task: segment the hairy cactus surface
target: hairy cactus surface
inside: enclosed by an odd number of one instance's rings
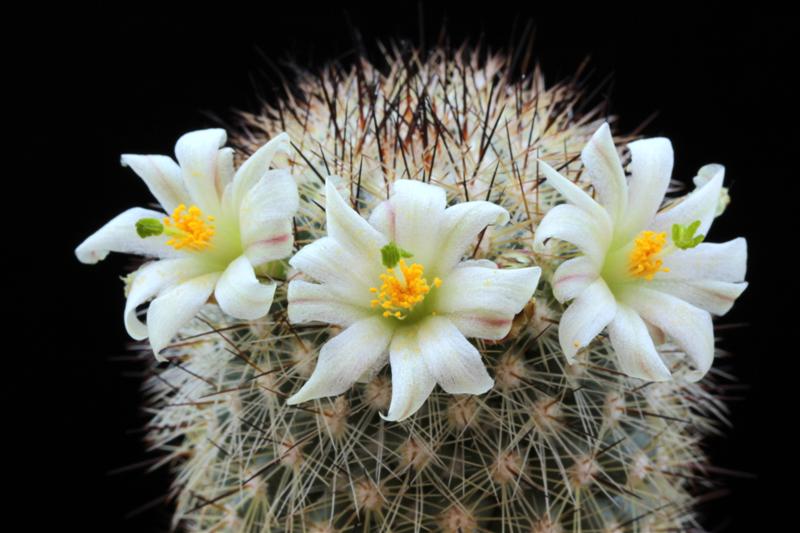
[[[359,59],[352,67],[330,66],[318,73],[300,72],[281,100],[242,117],[241,130],[232,140],[244,157],[281,132],[289,133],[294,151],[279,162],[296,178],[302,203],[294,222],[296,249],[325,235],[325,177],[335,175],[354,209],[366,215],[389,194],[390,183],[398,179],[423,180],[446,188],[451,203],[483,198],[504,206],[512,216],[509,225],[488,228],[474,244],[471,257],[490,259],[501,266],[541,266],[543,278],[532,302],[515,318],[511,333],[500,342],[475,341],[496,384],[482,396],[451,396],[437,388],[417,414],[399,423],[382,420],[391,399],[390,368],[338,397],[288,407],[285,402],[311,375],[320,346],[339,331],[328,325],[293,326],[287,319],[286,284],[280,284],[269,316],[255,321],[233,320],[210,303],[163,353],[169,364],[155,366],[145,388],[151,414],[147,440],[174,472],[175,527],[191,531],[392,531],[595,533],[681,531],[698,528],[694,505],[706,490],[705,459],[700,443],[724,415],[725,407],[716,396],[714,371],[699,384],[676,380],[655,384],[627,377],[617,369],[612,347],[604,334],[579,353],[576,365],[568,365],[559,345],[556,325],[563,310],[548,286],[555,266],[575,252],[566,243],[552,242],[545,253],[534,253],[530,245],[538,223],[559,198],[538,172],[541,159],[574,181],[581,177],[580,150],[606,116],[573,81],[546,85],[538,68],[518,79],[505,73],[505,57],[439,49],[424,54],[387,50],[384,68]],[[683,365],[678,348],[667,343],[658,347],[679,378]],[[269,273],[275,279],[290,279],[297,274],[288,267]]]

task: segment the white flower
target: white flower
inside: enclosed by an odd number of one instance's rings
[[[662,343],[665,333],[684,351],[695,367],[686,377],[695,381],[703,377],[713,363],[714,339],[711,314],[724,315],[745,288],[746,242],[742,237],[722,244],[699,243],[710,227],[718,207],[725,169],[719,165],[708,165],[699,170],[702,185],[682,199],[659,211],[668,186],[673,164],[673,152],[669,140],[657,137],[628,144],[632,156],[630,181],[626,180],[608,125],[603,124],[582,151],[582,159],[599,202],[546,164],[542,164],[547,181],[563,195],[569,203],[557,206],[548,212],[537,229],[534,245],[539,250],[549,238],[555,238],[574,244],[583,254],[562,263],[555,272],[552,281],[554,295],[561,302],[573,300],[562,316],[559,327],[560,344],[569,362],[573,362],[577,351],[588,344],[606,327],[621,370],[631,376],[649,380],[668,380],[672,374],[657,352],[653,338]]]
[[[290,264],[320,283],[295,280],[289,283],[287,312],[292,323],[325,322],[347,328],[322,347],[313,375],[287,403],[295,404],[312,399],[340,394],[360,379],[369,379],[390,360],[392,374],[392,399],[386,420],[402,420],[418,410],[437,383],[448,393],[483,394],[494,385],[477,350],[465,337],[499,340],[508,334],[514,317],[532,297],[539,278],[540,268],[499,269],[491,260],[461,260],[486,225],[508,222],[508,213],[501,207],[486,201],[465,202],[446,208],[446,194],[442,188],[410,180],[395,181],[390,199],[376,206],[368,222],[347,205],[329,178],[326,187],[327,236],[306,246],[290,260]]]
[[[298,207],[298,194],[294,180],[287,170],[268,170],[276,151],[287,151],[288,135],[281,134],[259,149],[234,173],[232,148],[223,148],[227,133],[219,128],[185,133],[175,146],[176,162],[166,155],[122,155],[122,164],[129,166],[138,174],[167,213],[141,208],[132,208],[120,214],[83,242],[76,250],[77,259],[85,263],[97,263],[112,251],[156,257],[160,260],[147,263],[135,273],[128,292],[124,318],[127,332],[137,340],[149,338],[157,358],[179,329],[196,315],[212,294],[223,311],[239,319],[256,319],[268,313],[277,284],[260,282],[253,270],[290,255],[293,244],[292,219]],[[153,298],[144,325],[137,316],[137,307]]]

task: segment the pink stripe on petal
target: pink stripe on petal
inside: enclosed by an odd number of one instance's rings
[[[572,275],[564,276],[554,280],[554,285],[559,285],[566,282],[575,280],[592,278],[595,276],[583,274],[574,274]]]
[[[255,244],[268,244],[266,245],[275,244],[279,244],[285,242],[290,238],[290,234],[284,234],[279,236],[257,241]]]

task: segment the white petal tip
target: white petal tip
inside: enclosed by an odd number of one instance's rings
[[[399,422],[404,420],[413,414],[413,413],[405,415],[406,416],[398,417],[392,416],[390,412],[385,415],[384,414],[379,412],[379,416],[385,421],[390,422]]]
[[[321,395],[316,395],[312,392],[306,390],[309,382],[306,382],[300,390],[286,400],[286,404],[292,406],[296,405],[320,398],[325,396]]]
[[[166,357],[163,356],[161,352],[163,351],[165,347],[156,348],[156,347],[151,345],[155,359],[159,362],[165,362],[167,361]]]
[[[487,393],[493,389],[495,383],[494,379],[490,378],[483,384],[483,386],[478,389],[477,395],[479,395]]]
[[[293,406],[313,399],[307,395],[302,389],[287,399],[285,403],[288,405]]]
[[[75,249],[75,255],[79,262],[86,264],[95,264],[104,259],[109,254],[105,253],[98,253],[92,250],[88,250],[82,245]]]

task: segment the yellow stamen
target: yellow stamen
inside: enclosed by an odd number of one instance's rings
[[[384,309],[382,316],[387,318],[391,317],[401,320],[405,319],[408,313],[412,311],[414,306],[422,302],[431,289],[424,277],[424,269],[422,265],[415,263],[408,265],[401,259],[394,268],[387,269],[385,273],[380,275],[382,286],[370,288],[371,293],[376,294],[376,298],[370,301],[371,307]],[[434,278],[432,285],[437,288],[441,286],[442,280],[438,278]]]
[[[644,278],[649,281],[659,272],[669,272],[669,268],[663,266],[663,261],[658,257],[666,243],[666,232],[657,233],[652,231],[642,231],[634,241],[634,248],[629,257],[629,271],[631,275]]]
[[[176,207],[171,216],[164,219],[165,233],[171,237],[166,243],[178,250],[186,248],[196,251],[204,250],[210,246],[210,241],[215,233],[215,226],[209,224],[214,221],[214,216],[207,216],[204,221],[203,214],[199,207],[192,205],[187,209],[183,203]]]

